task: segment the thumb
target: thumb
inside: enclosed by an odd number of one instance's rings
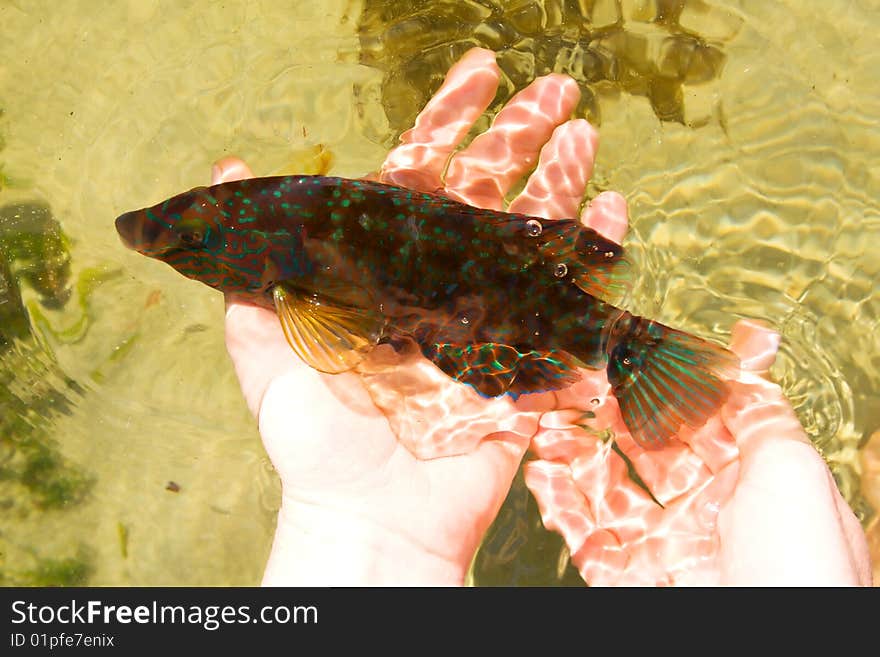
[[[730,348],[740,357],[742,369],[751,372],[764,376],[775,361],[780,341],[779,334],[761,322],[754,320],[740,320],[733,328],[730,344]]]
[[[858,522],[838,492],[831,474],[820,455],[812,445],[780,388],[763,377],[774,360],[779,341],[778,334],[754,322],[740,322],[734,329],[731,347],[740,356],[743,370],[738,380],[733,382],[731,394],[722,411],[722,419],[736,440],[740,453],[741,463],[735,501],[723,510],[720,525],[723,545],[730,545],[731,554],[735,554],[729,575],[731,583],[832,585],[870,583],[870,568],[866,542]]]

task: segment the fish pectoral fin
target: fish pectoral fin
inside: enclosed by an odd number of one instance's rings
[[[609,358],[608,378],[620,407],[622,417],[633,438],[643,448],[659,448],[668,443],[684,427],[699,428],[716,412],[729,394],[725,379],[735,377],[739,364],[738,358],[724,347],[652,321],[646,331],[615,346]]]
[[[630,266],[624,255],[624,251],[621,246],[604,237],[594,230],[578,222],[566,221],[545,222],[541,237],[542,243],[541,250],[548,264],[566,272],[563,276],[568,276],[576,286],[585,292],[610,303],[619,302],[630,288]]]
[[[377,343],[384,330],[385,318],[373,308],[365,291],[358,289],[347,290],[341,287],[325,292],[306,292],[284,284],[278,284],[273,289],[273,299],[286,339],[296,354],[312,368],[325,373],[335,374],[350,370],[360,363]]]
[[[482,395],[493,398],[506,393],[519,394],[556,390],[568,387],[581,377],[575,369],[578,361],[563,351],[540,352],[536,351],[521,352],[509,345],[494,343],[461,344],[435,343],[422,348],[424,355],[446,374],[455,380],[470,385]]]

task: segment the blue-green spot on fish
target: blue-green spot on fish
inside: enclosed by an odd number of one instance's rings
[[[605,369],[627,426],[639,444],[650,449],[666,444],[684,426],[698,428],[720,405],[728,393],[723,379],[738,368],[738,358],[721,346],[630,313],[612,305],[625,288],[628,268],[621,247],[574,220],[551,220],[472,207],[445,197],[369,181],[319,176],[263,177],[193,189],[149,208],[120,215],[115,225],[126,246],[165,262],[184,275],[242,299],[277,311],[286,338],[299,357],[321,372],[340,373],[356,367],[376,345],[386,343],[398,348],[411,341],[447,375],[487,396],[560,390],[579,380],[578,368]]]

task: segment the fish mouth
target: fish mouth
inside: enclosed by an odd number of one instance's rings
[[[158,239],[161,233],[162,227],[155,222],[146,220],[143,211],[132,211],[120,215],[115,221],[116,229],[124,245],[128,248],[140,252],[149,247]]]

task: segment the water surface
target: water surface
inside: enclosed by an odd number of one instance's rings
[[[542,46],[521,12],[553,14],[553,2],[458,2],[476,12],[466,31],[445,32],[435,3],[400,2],[382,25],[403,25],[414,10],[429,18],[431,44],[440,55],[396,87],[387,80],[411,62],[367,16],[377,3],[231,0],[224,3],[48,1],[0,2],[0,137],[0,207],[45,208],[61,232],[69,264],[56,261],[30,280],[19,256],[0,280],[0,294],[5,344],[0,356],[4,475],[0,480],[0,583],[181,584],[257,584],[271,540],[280,489],[239,391],[223,345],[221,296],[121,247],[112,225],[116,215],[208,181],[211,161],[234,152],[264,176],[300,167],[303,150],[321,144],[333,154],[333,174],[359,176],[376,167],[413,110],[396,103],[404,87],[428,94],[457,50],[480,42],[471,33],[486,20],[512,20],[518,39],[503,56],[511,92],[547,66],[576,72],[562,47]],[[633,75],[583,75],[587,99],[579,110],[601,123],[602,146],[591,191],[619,189],[631,204],[632,231],[627,243],[638,264],[631,309],[672,325],[724,340],[737,316],[766,319],[785,337],[775,371],[811,437],[828,460],[846,497],[865,521],[874,512],[860,494],[859,446],[880,426],[880,259],[879,101],[878,2],[684,2],[673,23],[657,21],[660,2],[568,2],[605,31],[607,56]],[[476,583],[572,583],[557,539],[543,534],[520,488],[515,490],[489,542]],[[665,62],[664,38],[697,35],[702,46],[721,55],[708,75],[682,78],[676,87],[650,91]],[[522,66],[530,47],[539,53],[531,70]],[[582,41],[565,24],[565,40]]]

